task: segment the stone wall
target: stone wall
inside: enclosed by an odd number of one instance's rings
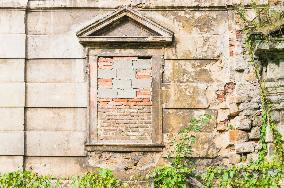
[[[193,149],[193,158],[201,168],[209,164],[234,164],[240,162],[241,158],[248,160],[255,160],[258,149],[259,127],[261,123],[260,112],[260,101],[257,82],[253,70],[242,57],[242,38],[236,16],[230,6],[238,1],[218,0],[205,1],[189,0],[152,0],[101,0],[97,1],[79,0],[54,1],[50,0],[0,0],[0,142],[0,171],[4,172],[23,168],[45,174],[51,174],[57,176],[69,176],[83,173],[97,167],[112,168],[120,178],[124,178],[149,171],[153,167],[167,163],[166,157],[170,147],[170,141],[178,130],[187,125],[191,118],[204,114],[211,114],[213,118],[208,126],[204,127],[197,137],[197,142]],[[163,60],[160,71],[162,75],[161,86],[162,131],[164,148],[162,152],[156,151],[137,151],[119,152],[86,150],[86,143],[89,143],[90,125],[89,111],[91,107],[89,79],[88,50],[80,44],[76,32],[124,5],[130,5],[146,17],[174,32],[174,42],[169,46],[161,48]],[[151,110],[151,87],[133,86],[133,82],[139,80],[147,85],[151,84],[151,66],[143,67],[130,78],[118,83],[119,75],[107,72],[113,70],[115,59],[105,60],[99,59],[98,64],[99,117],[105,129],[99,135],[103,138],[112,135],[109,139],[113,142],[118,139],[112,136],[121,134],[112,124],[108,124],[110,115],[120,118],[118,114],[123,113],[125,119],[131,117],[137,121],[127,128],[129,121],[114,124],[123,128],[127,135],[126,140],[131,141],[131,136],[141,137],[141,143],[148,143],[151,136],[147,130],[150,126],[149,121]],[[283,56],[279,56],[275,65],[268,65],[267,76],[281,75],[278,79],[270,79],[272,91],[276,92],[275,104],[279,104],[275,116],[283,133],[283,91],[277,88],[283,88]],[[109,92],[103,90],[124,89],[121,96],[117,93],[106,96]],[[149,59],[131,59],[133,70],[137,61],[149,61]],[[134,108],[136,113],[129,116]],[[122,76],[131,76],[131,72]],[[110,77],[101,76],[109,73]]]

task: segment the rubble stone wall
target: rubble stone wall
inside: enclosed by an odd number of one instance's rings
[[[42,174],[50,174],[56,176],[73,176],[99,167],[110,168],[121,178],[145,173],[158,165],[166,164],[171,140],[180,129],[188,124],[191,118],[204,114],[212,114],[213,120],[197,134],[197,142],[193,148],[193,158],[200,169],[210,164],[236,164],[243,160],[254,160],[257,156],[261,121],[260,112],[260,99],[257,80],[251,66],[242,57],[242,38],[236,15],[230,6],[240,1],[216,0],[136,0],[100,0],[96,1],[84,0],[0,0],[0,150],[0,172],[22,169],[33,170]],[[88,59],[87,50],[79,42],[76,32],[124,5],[130,5],[146,17],[174,32],[174,41],[172,45],[162,48],[163,54],[161,98],[162,105],[163,141],[165,147],[162,152],[130,151],[132,152],[87,151],[85,145],[88,141],[89,127],[89,95]],[[151,114],[151,89],[130,85],[130,91],[126,93],[130,97],[106,96],[106,90],[99,97],[99,115],[102,125],[106,124],[105,132],[99,133],[103,138],[112,135],[109,139],[113,141],[118,131],[108,124],[108,116],[123,113],[129,114],[134,107],[135,111],[134,117],[143,115],[143,128],[137,118],[138,128],[133,125],[130,132],[141,137],[141,142],[149,142],[149,114]],[[283,79],[284,56],[279,56],[275,63],[267,66],[267,76],[281,75],[269,81],[276,105],[275,118],[282,133],[284,132]],[[116,77],[102,77],[98,78],[99,91],[112,88],[117,84],[126,87],[127,83],[115,83]],[[151,84],[148,66],[144,71],[138,72],[130,80],[132,84],[139,77],[147,84]],[[98,60],[98,69],[106,73],[112,69],[113,58],[109,61]],[[110,104],[117,104],[128,108],[109,108]],[[118,126],[125,126],[125,122],[121,122]]]

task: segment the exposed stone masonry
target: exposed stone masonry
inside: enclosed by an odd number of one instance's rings
[[[151,67],[151,59],[140,59],[136,57],[100,57],[98,60],[98,136],[99,142],[108,143],[151,143],[152,115],[152,101],[151,99],[152,93],[151,82],[152,84]]]

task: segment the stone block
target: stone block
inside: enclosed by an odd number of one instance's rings
[[[254,152],[256,144],[253,142],[246,142],[242,143],[238,143],[235,145],[236,153],[240,154],[243,153],[250,153]]]
[[[24,155],[24,132],[22,131],[1,131],[0,134],[0,155]]]
[[[90,20],[94,20],[98,19],[111,11],[99,10],[94,11],[90,9],[64,9],[64,11],[58,11],[53,9],[49,9],[44,11],[30,11],[29,13],[27,22],[28,28],[27,28],[29,35],[50,35],[67,34],[69,33],[74,34],[81,29],[87,25],[90,24]],[[33,2],[30,1],[29,3],[32,7]],[[82,1],[78,1],[79,4]],[[89,7],[90,2],[88,2]]]
[[[252,126],[252,120],[245,116],[239,116],[235,117],[236,118],[230,120],[230,124],[232,124],[236,129],[243,130],[250,130]]]
[[[118,94],[117,92],[117,97],[120,98],[135,98],[136,96],[136,90],[134,89],[126,89],[122,90],[121,89],[117,90]]]
[[[98,91],[98,97],[101,98],[116,98],[117,96],[117,91],[116,89],[104,88],[99,88]]]
[[[27,108],[26,111],[26,129],[29,131],[86,131],[87,123],[87,109],[85,108]]]
[[[117,69],[117,79],[135,79],[135,74],[136,72],[132,69]]]
[[[14,9],[15,10],[9,9],[2,9],[0,13],[0,22],[1,24],[0,33],[7,34],[24,34],[25,32],[25,12],[24,10],[20,10]],[[1,6],[1,2],[0,4]]]
[[[260,137],[260,127],[254,127],[250,130],[252,131],[249,133],[249,139],[259,139]]]
[[[0,131],[23,131],[24,129],[24,108],[0,108]]]
[[[116,71],[113,69],[107,70],[109,69],[99,69],[98,72],[98,78],[115,78],[116,76]]]
[[[0,58],[25,58],[25,41],[26,37],[25,34],[4,34],[0,35],[0,44],[1,42],[0,51]]]
[[[165,52],[165,59],[216,59],[222,54],[228,55],[229,53],[227,46],[229,46],[229,37],[226,35],[205,35],[207,34],[189,35],[188,33],[184,33],[179,35],[175,35],[176,44],[175,48],[167,48]]]
[[[146,89],[150,89],[152,85],[152,80],[145,80],[133,79],[132,82],[132,87],[134,88],[143,89],[141,88]]]
[[[133,68],[137,70],[138,69],[150,69],[152,68],[152,64],[151,59],[136,59],[138,60],[133,60]]]
[[[127,70],[129,69],[133,69],[132,62],[132,60],[129,60],[125,58],[125,59],[118,60],[114,61],[113,66],[113,68],[119,71]]]
[[[221,81],[222,77],[219,75],[223,73],[222,69],[220,65],[221,62],[214,60],[166,60],[165,63],[163,81],[165,83],[173,82],[182,83],[197,83],[195,82],[202,83],[211,83],[215,81]]]
[[[76,176],[83,174],[86,170],[87,168],[86,158],[82,157],[26,157],[26,169],[28,170],[32,170],[37,173],[41,175],[51,175],[55,177],[60,177],[58,178]]]
[[[164,84],[162,88],[163,106],[165,108],[193,108],[191,109],[198,108],[207,108],[209,105],[206,94],[207,85],[197,84]]]
[[[3,7],[9,8],[13,7],[14,8],[25,8],[27,5],[28,0],[4,0],[0,1],[0,7],[1,7],[5,8]]]
[[[0,173],[5,173],[14,171],[23,170],[23,156],[0,156]]]
[[[216,118],[217,114],[215,110],[200,110],[180,109],[182,110],[176,109],[164,109],[163,114],[163,132],[166,133],[176,133],[182,128],[188,126],[190,122],[193,118],[197,118],[205,114],[211,115],[212,119],[210,120],[209,124],[204,126],[201,131],[204,132],[213,132],[213,131],[216,126]]]
[[[25,84],[23,83],[0,83],[0,107],[24,107],[25,103]]]
[[[131,87],[131,80],[121,80],[115,79],[111,82],[113,82],[113,88],[122,89],[130,89]]]
[[[249,140],[249,136],[247,132],[239,130],[229,130],[229,136],[230,142],[245,142]]]
[[[86,138],[86,132],[72,131],[27,131],[26,134],[26,155],[29,156],[85,156],[85,150],[84,150]]]
[[[200,157],[213,158],[218,156],[218,153],[220,150],[219,146],[218,148],[215,142],[216,136],[215,134],[209,133],[196,133],[196,139],[197,139],[195,144],[193,144],[192,149],[192,157]]]
[[[27,107],[87,107],[87,101],[88,96],[87,91],[88,91],[86,83],[28,83],[27,86]]]
[[[84,82],[85,80],[85,64],[83,59],[37,59],[35,60],[31,60],[27,61],[26,66],[26,70],[27,70],[26,74],[27,82],[55,83],[59,83],[63,82],[67,83],[72,82]]]
[[[0,59],[0,82],[24,82],[24,72],[25,72],[24,68],[25,64],[25,60],[23,59]]]
[[[83,47],[78,41],[75,30],[74,32],[64,33],[65,34],[51,35],[29,35],[28,38],[28,42],[27,46],[28,52],[28,58],[32,59],[33,58],[85,58],[84,49]]]

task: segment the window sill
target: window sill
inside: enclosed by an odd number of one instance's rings
[[[86,150],[89,152],[97,151],[114,152],[162,152],[164,147],[166,147],[162,144],[123,144],[117,145],[119,144],[86,144]]]

